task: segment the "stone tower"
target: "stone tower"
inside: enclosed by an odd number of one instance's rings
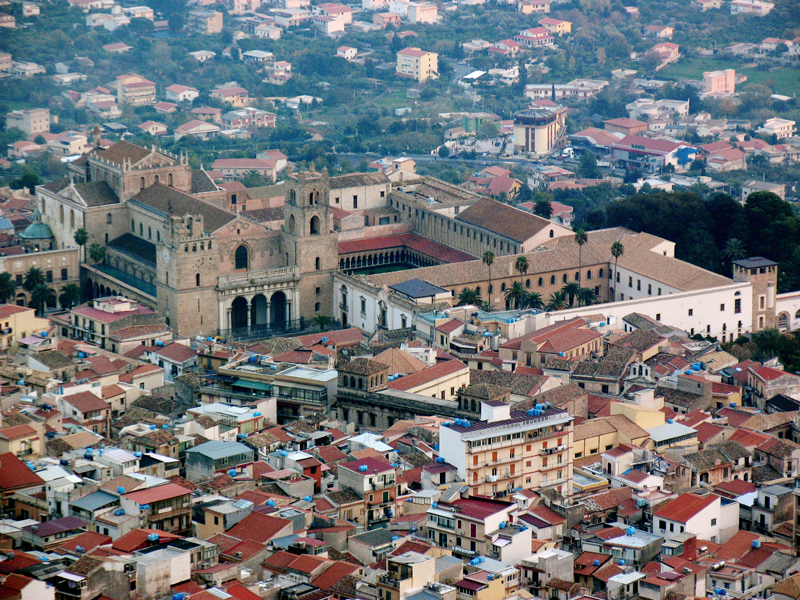
[[[775,328],[777,324],[775,302],[777,287],[777,263],[762,257],[754,257],[746,259],[733,261],[733,279],[737,282],[746,281],[752,283],[752,333],[765,328]],[[735,312],[744,308],[740,306],[734,306]]]
[[[332,316],[333,305],[333,276],[338,268],[338,235],[333,229],[333,219],[329,201],[329,177],[326,169],[316,173],[313,162],[309,171],[295,173],[287,169],[285,184],[284,224],[282,231],[282,247],[288,265],[297,265],[300,277],[300,293],[299,314],[291,315],[292,320],[301,317],[309,319],[318,314]]]
[[[219,324],[217,292],[219,252],[213,245],[212,237],[204,233],[203,217],[199,215],[169,216],[163,243],[157,246],[156,259],[157,266],[158,308],[160,313],[167,318],[170,326],[184,336],[209,335],[216,333]]]

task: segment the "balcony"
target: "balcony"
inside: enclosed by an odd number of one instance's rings
[[[220,276],[218,280],[218,290],[228,290],[239,289],[254,286],[261,286],[270,284],[295,281],[299,276],[299,269],[296,267],[285,267],[258,271],[249,271],[244,273],[240,273]]]
[[[16,453],[17,457],[22,457],[32,455],[34,452],[32,448],[28,448],[19,451]]]
[[[341,310],[345,311],[349,311],[349,307],[347,303],[345,302],[340,302],[339,305],[338,305]]]
[[[457,546],[453,546],[452,551],[454,554],[458,554],[468,556],[477,556],[477,550],[471,550]]]

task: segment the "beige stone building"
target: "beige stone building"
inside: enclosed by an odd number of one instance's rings
[[[50,109],[42,108],[40,109],[16,110],[6,114],[6,128],[9,129],[15,127],[20,129],[30,136],[34,136],[41,133],[48,133],[50,130]]]
[[[514,116],[514,146],[516,152],[543,155],[553,151],[565,128],[566,109],[562,107],[555,110],[532,109],[518,112]]]
[[[35,309],[6,304],[0,306],[0,349],[5,350],[16,345],[22,339],[34,333],[49,329],[49,322],[45,319],[35,317]]]

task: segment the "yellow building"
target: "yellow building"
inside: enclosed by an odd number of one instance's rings
[[[19,343],[20,340],[33,333],[44,331],[48,329],[50,325],[47,319],[39,318],[35,316],[35,309],[7,304],[5,305],[0,305],[0,349],[4,350]]]
[[[591,419],[575,426],[573,439],[574,457],[576,461],[586,457],[597,456],[596,460],[600,461],[600,454],[616,447],[620,444],[625,444],[646,447],[653,445],[647,442],[650,436],[648,432],[631,421],[623,415],[614,415],[614,416]]]
[[[448,360],[414,373],[400,377],[388,383],[390,389],[448,400],[455,400],[457,391],[468,386],[470,381],[469,366],[457,360]]]
[[[397,57],[396,73],[399,75],[412,78],[419,82],[423,82],[429,79],[436,79],[439,77],[438,68],[438,53],[424,51],[419,48],[408,47],[398,52]]]
[[[459,419],[454,423],[440,427],[440,454],[449,463],[457,467],[459,476],[465,480],[473,495],[501,497],[517,488],[536,489],[554,488],[564,495],[572,495],[573,417],[563,410],[540,405],[526,412],[520,411],[511,412],[511,405],[498,401],[481,402],[481,421],[473,423]]]
[[[0,429],[0,454],[12,453],[23,461],[37,461],[41,451],[41,438],[35,429],[28,425],[23,424]]]
[[[557,142],[564,132],[566,115],[566,108],[560,107],[555,110],[534,109],[517,112],[514,116],[514,140],[515,152],[522,153],[530,153],[540,155],[546,154],[554,150]]]
[[[644,389],[634,393],[635,399],[633,402],[610,402],[610,409],[611,415],[622,415],[639,427],[643,429],[647,429],[666,424],[666,414],[660,410],[664,407],[664,397],[655,397],[654,389]]]
[[[408,596],[411,590],[420,590],[429,582],[435,581],[436,577],[435,565],[436,561],[435,557],[411,551],[395,556],[387,558],[387,573],[379,578],[378,584],[379,596],[382,600],[400,600]]]
[[[572,23],[568,21],[565,21],[549,17],[545,17],[537,22],[543,27],[548,30],[551,34],[560,36],[562,35],[571,33]]]

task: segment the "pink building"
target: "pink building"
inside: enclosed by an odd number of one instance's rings
[[[735,69],[728,69],[709,72],[704,72],[703,77],[703,93],[707,94],[730,95],[734,93],[735,89]]]

